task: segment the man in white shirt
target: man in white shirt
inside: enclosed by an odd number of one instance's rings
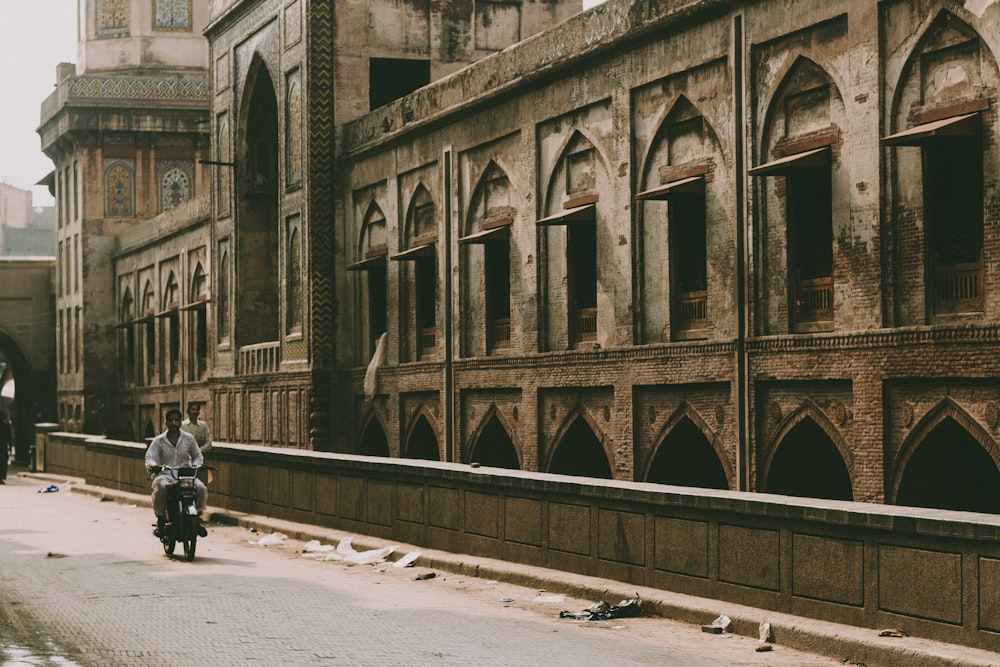
[[[194,436],[180,428],[182,415],[179,409],[167,410],[165,417],[167,430],[153,439],[145,455],[145,467],[154,477],[152,483],[152,505],[157,518],[156,536],[161,535],[165,524],[166,514],[166,485],[174,480],[170,475],[160,474],[160,467],[201,466],[204,460],[202,453]],[[199,513],[205,509],[207,502],[207,488],[201,480],[195,479],[196,506]],[[203,527],[199,526],[199,533],[203,538],[207,533]]]
[[[201,404],[196,402],[192,402],[188,404],[187,410],[188,418],[183,421],[181,425],[181,429],[193,435],[195,438],[202,453],[206,454],[211,450],[212,446],[211,436],[209,428],[206,422],[200,420],[200,414]]]

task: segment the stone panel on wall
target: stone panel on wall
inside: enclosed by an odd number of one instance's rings
[[[459,493],[456,489],[433,486],[428,488],[428,503],[438,509],[429,517],[430,525],[436,527],[457,531],[460,529],[460,522]]]
[[[263,421],[267,413],[264,411],[264,400],[263,393],[259,391],[252,391],[247,396],[248,409],[246,415],[246,421],[248,425],[248,437],[251,442],[259,442],[263,441],[264,435],[264,425]]]
[[[708,578],[708,526],[707,522],[663,517],[655,517],[653,527],[654,551],[654,568],[661,570],[694,577]]]
[[[719,530],[719,581],[773,591],[779,590],[780,584],[779,576],[780,568],[779,535],[778,531],[757,529],[740,526],[720,525]]]
[[[864,600],[864,543],[852,540],[837,540],[807,535],[795,534],[792,538],[792,594],[796,596],[858,606],[862,605]]]
[[[338,491],[341,485],[340,478],[335,477],[325,478],[317,478],[317,487],[314,493],[315,510],[318,514],[332,516],[337,516],[339,507],[338,498]]]
[[[979,558],[979,627],[994,632],[1000,632],[1000,560],[991,558]]]
[[[367,522],[382,526],[391,527],[393,516],[393,506],[392,502],[393,492],[393,483],[389,481],[375,480],[369,480],[366,486],[367,494]]]
[[[499,537],[498,496],[491,494],[484,494],[467,491],[464,495],[465,505],[465,532],[495,539]]]
[[[542,505],[541,501],[530,499],[506,497],[504,504],[504,525],[503,538],[508,541],[535,546],[542,546]]]
[[[591,554],[591,528],[589,507],[584,505],[575,505],[553,502],[549,506],[548,542],[551,549],[559,551],[587,556]]]
[[[643,565],[645,561],[645,515],[638,513],[601,510],[598,513],[598,554],[600,558],[620,563],[635,565]]]
[[[424,524],[426,508],[424,486],[409,484],[398,484],[396,491],[397,507],[396,520],[418,524]]]
[[[339,480],[338,489],[338,514],[347,519],[358,521],[364,521],[364,493],[365,479],[358,477],[341,476]]]
[[[915,617],[957,624],[962,624],[962,554],[883,545],[879,545],[879,609]]]
[[[313,502],[315,491],[313,482],[317,477],[313,474],[308,473],[301,471],[294,471],[291,476],[292,500],[292,506],[296,509],[308,511],[313,510]]]

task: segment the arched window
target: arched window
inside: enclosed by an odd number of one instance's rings
[[[301,332],[302,326],[302,284],[301,247],[299,230],[297,224],[291,228],[288,240],[288,257],[286,266],[288,274],[286,278],[286,333]]]
[[[171,165],[161,172],[160,183],[160,211],[168,211],[191,199],[193,194],[192,178],[189,170],[172,162]]]

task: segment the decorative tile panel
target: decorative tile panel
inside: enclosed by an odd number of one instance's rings
[[[105,188],[105,205],[106,215],[110,217],[130,217],[134,215],[135,196],[134,189],[135,159],[125,159],[109,158],[104,160]]]
[[[192,27],[192,0],[153,0],[153,31],[190,31]]]
[[[291,186],[300,184],[302,179],[302,112],[301,75],[300,70],[296,69],[287,75],[286,88],[286,185]]]
[[[98,37],[120,37],[129,35],[129,0],[97,0],[95,4],[96,16],[96,32]]]
[[[159,177],[161,211],[167,211],[191,199],[193,194],[193,180],[192,176],[194,168],[194,161],[157,160],[156,165],[156,171]]]

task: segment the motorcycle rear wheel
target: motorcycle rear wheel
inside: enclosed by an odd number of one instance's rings
[[[183,540],[183,550],[185,559],[189,562],[194,560],[197,542],[197,536],[193,535],[187,540]]]

